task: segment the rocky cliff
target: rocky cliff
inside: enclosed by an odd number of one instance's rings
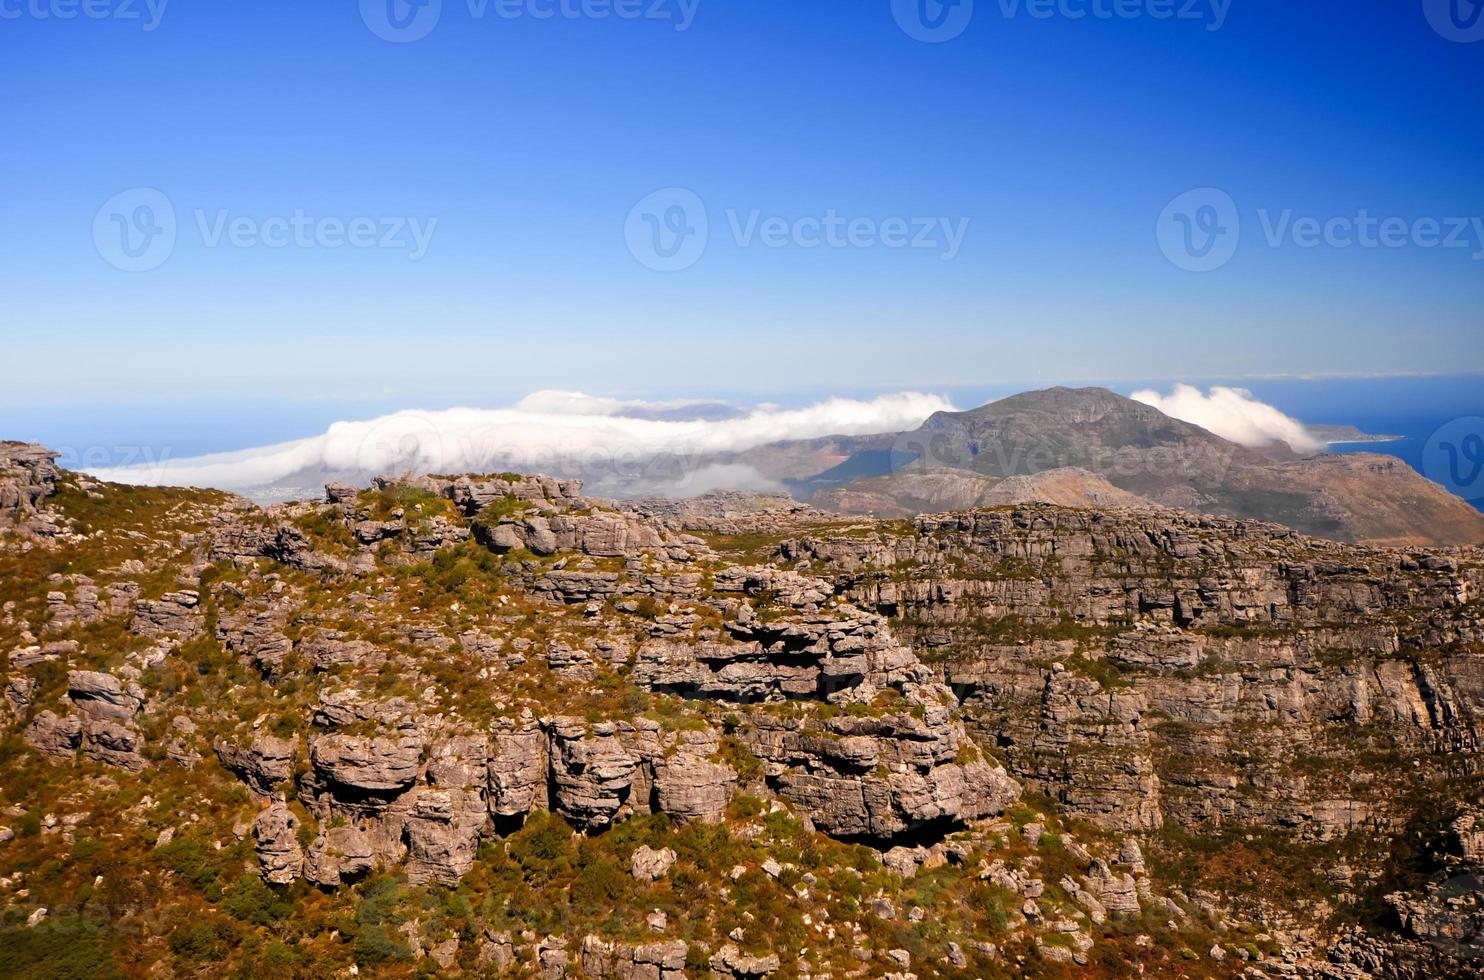
[[[891,522],[841,520],[781,498],[724,494],[683,503],[592,501],[575,482],[509,474],[328,487],[324,500],[261,509],[224,494],[108,486],[55,470],[47,452],[9,448],[10,521],[0,535],[0,650],[6,650],[0,888],[17,964],[83,957],[95,972],[191,974],[223,962],[253,974],[316,975],[349,971],[639,977],[1120,975],[1141,970],[1178,975],[1416,976],[1462,964],[1473,950],[1477,723],[1484,706],[1478,551],[1376,550],[1316,541],[1275,525],[1150,510],[1016,506]]]

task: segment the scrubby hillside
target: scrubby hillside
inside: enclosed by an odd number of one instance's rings
[[[1277,527],[1146,511],[1095,512],[1031,506],[897,522],[844,520],[776,498],[721,495],[683,504],[591,501],[576,483],[508,474],[329,487],[324,501],[263,509],[218,492],[118,487],[57,470],[39,447],[0,446],[0,651],[7,651],[0,793],[1,974],[18,977],[455,975],[676,977],[849,976],[1358,976],[1361,966],[1413,977],[1466,964],[1475,893],[1445,896],[1484,855],[1472,822],[1481,691],[1478,552],[1376,552],[1314,542]]]

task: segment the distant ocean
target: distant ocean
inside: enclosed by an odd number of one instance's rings
[[[1484,512],[1484,376],[1447,377],[1232,382],[1294,417],[1308,424],[1351,424],[1369,434],[1401,436],[1400,440],[1377,443],[1351,443],[1331,445],[1331,451],[1382,453],[1400,458],[1431,479],[1447,484],[1451,478],[1461,478],[1467,482],[1449,487]],[[1442,442],[1454,444],[1458,467],[1450,474],[1448,456],[1437,449]],[[1440,436],[1431,453],[1424,453],[1435,433]]]

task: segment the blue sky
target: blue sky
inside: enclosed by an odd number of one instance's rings
[[[1423,3],[1316,5],[1234,0],[1221,23],[1209,2],[1191,7],[1201,20],[1154,19],[1159,0],[1130,3],[1133,19],[1006,16],[1013,0],[981,0],[958,38],[924,44],[899,27],[890,0],[699,0],[684,31],[680,0],[644,0],[666,19],[536,15],[557,3],[444,0],[435,28],[422,40],[393,44],[373,34],[355,3],[168,2],[153,30],[146,0],[90,0],[110,17],[59,19],[69,0],[0,0],[0,150],[7,231],[0,239],[0,341],[25,371],[8,376],[0,407],[273,399],[490,404],[551,386],[606,394],[757,394],[1129,379],[1299,374],[1484,371],[1484,243],[1473,230],[1465,248],[1269,245],[1264,218],[1482,217],[1484,43],[1455,43],[1428,26]],[[833,213],[872,227],[941,219],[965,230],[958,249],[742,244],[730,227],[751,214],[794,221]],[[1161,250],[1155,227],[1172,198],[1206,186],[1228,194],[1242,223],[1236,254],[1213,272],[1187,272]],[[654,272],[625,246],[630,210],[651,192],[678,186],[696,194],[710,225],[705,253],[682,271]],[[242,218],[251,236],[299,212],[311,219],[371,218],[380,234],[407,218],[433,228],[425,249],[211,244],[201,225]],[[176,215],[176,243],[161,266],[137,273],[114,268],[95,244],[95,217],[114,196],[138,187],[162,191]]]

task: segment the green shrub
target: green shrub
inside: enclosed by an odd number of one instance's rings
[[[107,980],[120,976],[119,971],[109,954],[100,947],[98,931],[93,927],[67,920],[47,921],[40,928],[7,928],[0,937],[0,975],[10,980]]]
[[[752,753],[736,738],[730,735],[724,735],[720,741],[718,760],[730,766],[744,782],[761,779],[764,775],[762,762]]]
[[[729,802],[727,809],[727,816],[732,819],[742,820],[757,816],[763,812],[765,805],[762,799],[754,795],[743,793],[737,793]]]
[[[225,957],[235,938],[233,933],[226,923],[218,921],[195,921],[177,928],[169,935],[168,944],[171,952],[181,959],[193,963],[205,963],[218,961]]]
[[[529,817],[524,827],[510,838],[508,848],[510,854],[521,867],[529,883],[539,886],[571,873],[576,850],[573,830],[562,818],[547,811],[538,811]]]
[[[356,963],[361,966],[372,966],[394,962],[407,962],[413,960],[413,953],[409,945],[384,925],[372,923],[360,925],[353,943],[353,952]]]
[[[222,906],[228,914],[239,920],[265,926],[289,916],[293,913],[293,904],[281,897],[265,884],[257,874],[244,873],[225,891]]]

